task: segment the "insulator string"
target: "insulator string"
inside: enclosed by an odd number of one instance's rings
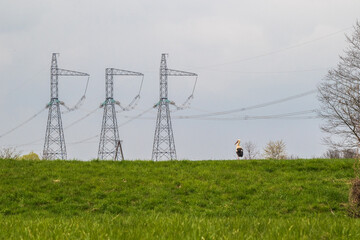
[[[79,109],[83,104],[86,98],[86,95],[89,83],[90,76],[88,76],[87,82],[85,88],[84,94],[83,95],[77,103],[72,107],[67,106],[64,102],[60,102],[60,104],[66,108],[66,111],[62,111],[62,114],[65,114]]]
[[[175,102],[171,101],[170,104],[175,106],[176,108],[175,110],[171,110],[171,112],[173,112],[186,109],[190,108],[191,102],[192,101],[194,97],[194,93],[196,86],[198,78],[198,76],[196,76],[196,77],[192,91],[192,92],[188,98],[180,105],[177,105]]]
[[[115,104],[119,106],[121,109],[121,111],[115,111],[118,113],[124,111],[128,111],[132,110],[136,108],[139,102],[141,96],[140,94],[142,89],[144,77],[143,75],[142,78],[139,89],[138,93],[127,106],[124,107],[120,102],[121,101],[115,101]]]

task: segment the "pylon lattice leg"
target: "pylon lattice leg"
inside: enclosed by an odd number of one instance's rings
[[[169,102],[165,100],[159,103],[158,110],[154,140],[153,148],[152,159],[156,161],[161,160],[176,160],[176,154],[175,145],[172,127],[169,106]]]
[[[66,159],[67,157],[64,135],[62,124],[60,108],[59,102],[57,99],[53,99],[49,105],[49,109],[47,125],[46,131],[44,148],[43,153],[43,158],[52,160],[57,159]]]
[[[100,137],[99,149],[98,154],[98,159],[105,160],[116,160],[123,159],[122,151],[116,154],[116,150],[119,139],[119,134],[115,109],[114,103],[112,99],[108,99],[104,105],[104,110],[102,126]]]

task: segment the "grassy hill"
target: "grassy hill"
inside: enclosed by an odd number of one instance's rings
[[[344,239],[360,239],[360,220],[348,217],[346,206],[349,189],[349,180],[354,176],[353,160],[320,160],[303,160],[215,161],[195,161],[151,162],[141,161],[129,162],[95,161],[91,162],[71,161],[30,161],[0,160],[0,239],[192,239]]]

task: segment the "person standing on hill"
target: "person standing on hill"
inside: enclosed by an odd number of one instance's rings
[[[243,149],[240,145],[240,139],[238,139],[235,144],[236,146],[236,153],[238,157],[239,160],[239,157],[243,157]]]

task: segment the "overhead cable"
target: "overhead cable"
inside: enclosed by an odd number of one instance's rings
[[[200,117],[195,119],[204,120],[249,120],[268,119],[309,119],[318,118],[318,116],[316,115],[308,116],[310,115],[304,116],[298,116],[300,115],[316,113],[318,109],[310,109],[312,110],[307,110],[295,112],[271,115],[259,116],[253,116],[249,115],[234,117],[218,118]],[[173,118],[178,119],[187,119],[180,116],[178,116]]]
[[[64,129],[67,129],[80,122],[88,117],[94,113],[99,109],[100,109],[98,106],[97,108],[87,114],[79,119],[66,126]]]
[[[256,55],[254,56],[241,59],[227,62],[223,63],[207,65],[193,68],[191,69],[199,69],[215,67],[221,66],[238,63],[252,60],[267,56],[272,55],[289,50],[307,45],[314,42],[325,39],[346,31],[352,29],[352,27],[348,27],[329,34],[307,41],[287,47],[272,51],[262,54]]]
[[[247,74],[280,74],[299,73],[304,73],[309,72],[324,71],[330,69],[328,68],[315,68],[313,69],[306,69],[283,71],[238,71],[226,70],[210,69],[206,70],[208,71],[212,71],[217,72],[228,73]]]
[[[88,117],[97,111],[100,108],[96,108],[96,109],[90,112],[81,118],[73,122],[64,128],[65,129],[67,129],[75,125]],[[39,138],[37,139],[27,143],[16,145],[15,146],[15,147],[19,147],[31,145],[36,145],[34,144],[44,140],[44,138]]]
[[[123,106],[120,102],[121,101],[115,101],[115,104],[118,105],[121,109],[121,111],[129,111],[135,109],[138,104],[139,101],[141,96],[140,94],[142,89],[144,79],[144,75],[142,75],[142,77],[138,93],[133,99],[127,106]],[[118,111],[117,111],[115,112],[120,112]]]
[[[153,107],[152,107],[148,109],[135,116],[124,122],[120,124],[119,123],[119,127],[121,127],[131,122],[136,119],[140,118],[140,117],[153,109],[155,108]]]
[[[189,108],[190,108],[191,102],[192,101],[194,97],[194,93],[198,79],[198,78],[197,74],[196,77],[191,94],[190,95],[184,102],[183,104],[179,105],[178,106],[175,102],[171,101],[170,104],[174,105],[176,107],[175,111],[182,110]],[[172,112],[174,112],[173,110]]]
[[[64,102],[60,102],[60,104],[64,106],[66,109],[66,111],[61,112],[64,114],[65,114],[76,110],[80,108],[83,104],[86,98],[86,94],[88,87],[90,76],[88,76],[87,82],[85,88],[84,94],[83,95],[77,103],[72,107],[67,106]]]
[[[145,114],[153,109],[155,107],[152,107],[148,109],[135,116],[128,120],[118,125],[118,127],[121,127],[129,123]],[[79,144],[84,143],[95,138],[99,137],[101,135],[99,134],[95,135],[84,139],[82,140],[81,140],[69,143],[70,144]]]
[[[306,92],[288,97],[281,99],[251,106],[235,109],[224,111],[200,114],[194,115],[182,116],[178,116],[179,119],[188,119],[193,118],[206,117],[222,115],[230,114],[232,113],[255,109],[277,104],[292,100],[303,97],[313,94],[317,92],[317,90],[312,90],[307,92]]]
[[[1,138],[5,136],[18,129],[32,120],[40,114],[47,108],[45,107],[25,121],[15,127],[4,133],[0,135],[0,139]]]

